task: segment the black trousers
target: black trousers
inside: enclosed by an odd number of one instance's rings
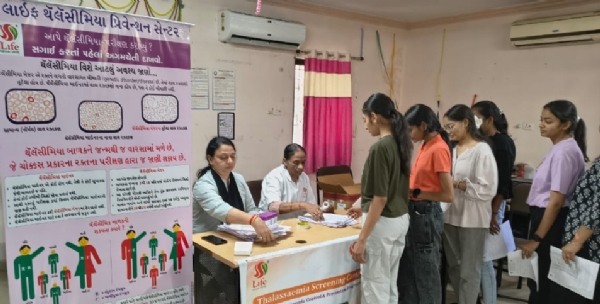
[[[536,251],[538,255],[538,285],[533,279],[528,279],[527,284],[530,290],[529,304],[546,304],[550,303],[550,291],[552,287],[552,281],[548,277],[551,262],[550,253],[550,247],[553,246],[558,248],[562,248],[562,238],[566,220],[568,213],[568,208],[562,208],[559,213],[554,223],[538,247]],[[531,221],[530,239],[538,228],[541,222],[546,208],[530,207]]]

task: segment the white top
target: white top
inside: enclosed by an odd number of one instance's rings
[[[489,228],[492,214],[492,200],[497,195],[498,179],[498,173],[495,158],[491,148],[487,143],[481,142],[466,150],[458,157],[456,155],[458,149],[453,148],[453,177],[455,181],[464,181],[466,184],[466,191],[455,189],[453,202],[444,214],[445,223],[458,227],[469,228]]]
[[[291,203],[294,202],[306,202],[317,205],[308,176],[303,172],[299,177],[297,183],[294,183],[291,178],[287,169],[282,164],[267,174],[262,183],[261,200],[259,205],[260,209],[274,212],[278,211],[278,206],[272,206],[277,208],[277,209],[271,208],[272,203],[277,202]],[[278,215],[278,219],[284,219],[295,218],[305,213],[302,211],[295,212]]]

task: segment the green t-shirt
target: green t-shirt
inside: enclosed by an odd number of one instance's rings
[[[388,218],[393,218],[401,216],[408,213],[409,181],[409,176],[401,172],[401,162],[396,141],[393,136],[389,135],[382,138],[371,147],[368,157],[365,163],[361,180],[361,207],[363,212],[367,213],[374,196],[387,197],[387,201],[381,215]]]

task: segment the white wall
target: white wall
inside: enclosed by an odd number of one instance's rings
[[[588,153],[591,159],[600,154],[600,143],[597,132],[600,119],[600,106],[597,99],[600,94],[600,44],[529,49],[516,49],[510,45],[509,34],[511,22],[540,16],[531,14],[490,19],[446,26],[447,32],[442,77],[441,115],[453,105],[460,103],[471,105],[474,93],[478,95],[478,100],[493,100],[503,110],[511,126],[510,132],[515,139],[517,147],[517,161],[526,162],[536,167],[550,148],[551,142],[539,135],[538,127],[540,114],[544,104],[557,99],[566,99],[576,103],[580,116],[588,123]],[[403,104],[424,103],[436,107],[436,82],[440,58],[443,26],[410,31],[405,72],[403,79]],[[543,12],[543,16],[550,16],[598,10],[600,5],[596,4],[577,8]],[[524,131],[513,127],[524,122],[533,124],[533,131]]]

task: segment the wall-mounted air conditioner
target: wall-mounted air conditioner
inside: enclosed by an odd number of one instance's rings
[[[221,11],[219,14],[219,41],[226,43],[241,44],[284,49],[297,50],[305,40],[306,36],[306,27],[302,24],[295,22],[280,20],[230,11]]]
[[[595,43],[600,41],[600,12],[587,13],[572,15],[529,20],[514,22],[511,28],[510,35],[511,43],[518,48],[576,44],[591,43]]]

